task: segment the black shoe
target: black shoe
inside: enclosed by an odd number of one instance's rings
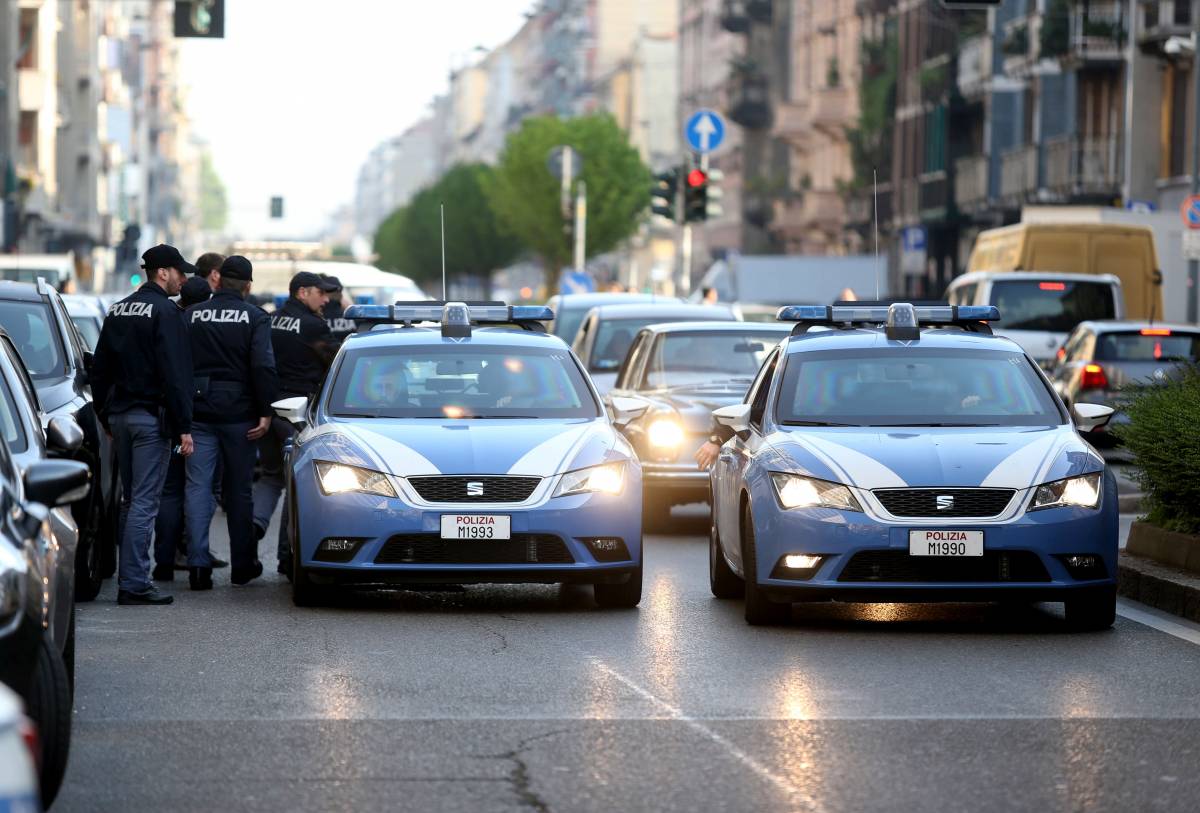
[[[153,581],[172,582],[174,579],[174,573],[175,569],[173,564],[161,565],[155,565],[152,575]]]
[[[155,588],[152,587],[143,593],[135,593],[122,590],[118,591],[118,605],[168,605],[173,603],[173,596],[165,595],[161,593]]]
[[[238,568],[231,569],[231,582],[236,585],[244,585],[261,576],[264,569],[261,561],[255,560],[252,566],[244,569]]]
[[[213,585],[210,568],[193,567],[189,569],[189,583],[191,589],[197,591],[213,589]]]
[[[210,553],[211,567],[213,569],[222,569],[229,566],[229,562],[225,560],[221,559]]]

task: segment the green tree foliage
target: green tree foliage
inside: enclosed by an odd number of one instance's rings
[[[216,171],[209,153],[206,149],[201,155],[200,164],[200,225],[203,230],[217,232],[221,231],[227,223],[228,211],[227,193],[224,185]]]
[[[546,161],[553,147],[569,144],[582,155],[588,196],[586,253],[590,256],[608,251],[633,234],[650,202],[651,174],[614,119],[606,114],[566,119],[539,117],[527,119],[520,130],[510,136],[492,181],[487,186],[487,194],[501,227],[542,258],[548,288],[555,287],[560,269],[569,264],[574,252],[571,237],[564,231],[560,203],[560,181],[551,174]]]
[[[860,91],[860,112],[857,126],[847,130],[854,176],[853,184],[857,188],[871,186],[873,170],[878,170],[882,179],[890,176],[892,147],[891,126],[895,116],[898,53],[896,32],[894,26],[889,26],[881,40],[863,39],[861,52],[862,76]]]
[[[501,232],[484,192],[494,171],[482,163],[454,166],[434,184],[420,191],[407,206],[395,211],[380,225],[375,237],[375,248],[381,268],[402,273],[421,283],[441,282],[441,235],[440,206],[444,203],[446,223],[446,268],[448,277],[486,277],[493,271],[509,264],[519,255],[520,245],[512,236]]]

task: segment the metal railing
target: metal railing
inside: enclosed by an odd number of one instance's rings
[[[1008,197],[1012,196],[1023,197],[1026,193],[1036,190],[1038,185],[1038,154],[1036,146],[1023,146],[1015,149],[1001,155],[1001,177],[1000,192],[1002,196]]]
[[[1093,138],[1072,136],[1063,136],[1045,141],[1046,168],[1046,186],[1050,189],[1068,192],[1105,192],[1119,189],[1122,182],[1123,153],[1121,138],[1114,136]]]
[[[955,200],[958,206],[965,207],[985,202],[988,198],[988,178],[989,158],[983,155],[965,157],[957,159],[955,163]]]

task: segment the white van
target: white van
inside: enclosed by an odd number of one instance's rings
[[[1035,360],[1042,364],[1052,360],[1069,333],[1082,321],[1125,319],[1125,306],[1120,280],[1114,275],[1043,273],[1027,271],[1005,272],[970,272],[954,279],[947,288],[946,299],[951,305],[996,305],[1000,312],[1000,321],[992,323],[994,331],[1015,341]]]

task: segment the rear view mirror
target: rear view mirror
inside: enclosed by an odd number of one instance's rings
[[[749,420],[751,405],[746,403],[727,406],[714,410],[712,414],[716,421],[723,426],[730,428],[736,433],[741,434],[749,431],[750,425]]]
[[[84,433],[80,426],[73,418],[66,416],[57,416],[50,419],[45,432],[47,447],[52,453],[67,455],[73,454],[81,447],[84,440]]]
[[[439,376],[460,376],[468,374],[477,374],[482,372],[484,368],[482,360],[464,360],[441,361],[437,362],[436,373]]]
[[[736,344],[733,349],[735,353],[757,353],[762,352],[766,349],[764,343],[752,341],[747,341]]]
[[[308,399],[302,396],[297,396],[280,400],[273,403],[272,407],[279,417],[297,427],[303,427],[306,423],[306,415],[308,404]]]
[[[1079,432],[1090,432],[1105,426],[1109,421],[1114,413],[1114,409],[1107,406],[1085,403],[1076,403],[1073,407],[1073,412]]]
[[[613,415],[613,423],[619,427],[625,426],[645,413],[649,407],[649,403],[640,399],[617,396],[612,398],[611,402]]]
[[[78,461],[60,460],[43,460],[32,464],[27,468],[23,478],[26,500],[50,507],[63,506],[86,498],[89,493],[91,473],[87,465]]]

